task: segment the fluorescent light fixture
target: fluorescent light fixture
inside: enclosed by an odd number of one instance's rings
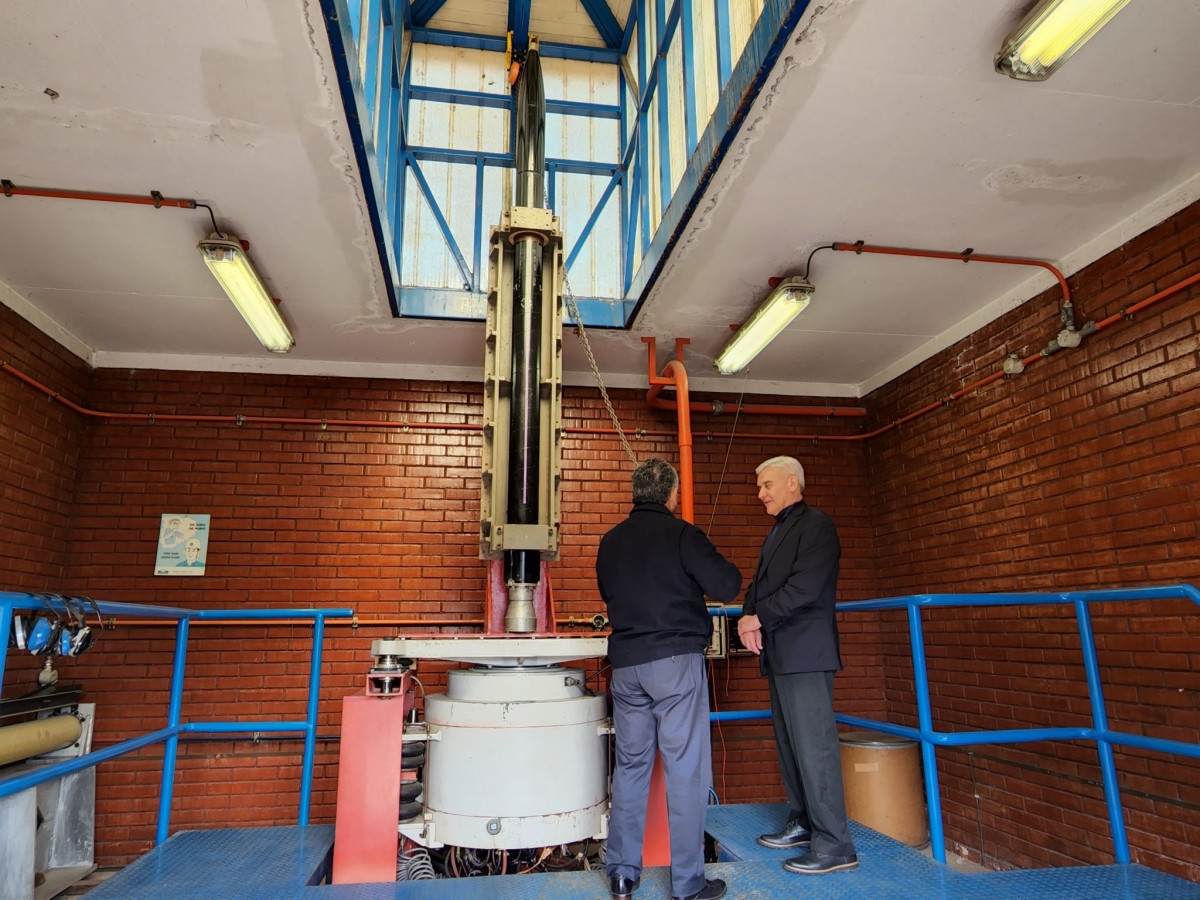
[[[1047,78],[1129,2],[1129,0],[1044,0],[1031,10],[1016,28],[1008,35],[994,61],[996,70],[1018,80],[1041,81]]]
[[[214,233],[199,243],[198,248],[206,264],[249,326],[263,345],[272,352],[287,353],[295,342],[275,304],[249,260],[239,240],[229,234]]]
[[[715,362],[716,370],[722,374],[733,374],[742,370],[801,312],[807,307],[814,293],[814,287],[803,278],[797,276],[785,279],[779,283],[746,323],[740,327]]]

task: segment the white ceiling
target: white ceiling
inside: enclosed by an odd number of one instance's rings
[[[765,296],[767,277],[801,272],[812,248],[836,240],[1040,258],[1072,272],[1200,197],[1200,7],[1194,0],[1135,2],[1043,85],[1015,82],[992,71],[992,56],[1028,0],[831,0],[811,3],[630,331],[589,332],[605,379],[609,385],[645,386],[644,334],[660,339],[660,366],[676,337],[690,338],[688,367],[694,389],[858,397],[1054,283],[1044,271],[821,251],[813,260],[814,304],[742,376],[718,380],[709,366],[730,332]],[[0,176],[22,186],[189,197],[212,206],[222,227],[250,241],[253,261],[278,297],[298,343],[284,358],[261,349],[202,264],[194,244],[212,228],[204,212],[0,195],[0,299],[96,366],[478,380],[483,360],[483,324],[392,319],[317,0],[206,0],[205,4],[5,0],[6,26],[0,32]],[[564,351],[569,383],[591,383],[582,350],[570,339]],[[535,0],[531,30],[551,40],[553,3]],[[462,17],[462,0],[451,0],[439,16]],[[612,6],[623,22],[629,0]]]

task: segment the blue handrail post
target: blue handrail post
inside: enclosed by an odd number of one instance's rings
[[[173,783],[175,774],[180,723],[187,640],[190,618],[185,616],[177,621],[176,641],[167,724],[170,734],[165,743],[162,779],[156,836],[156,844],[162,844],[168,837],[170,813],[173,796]]]
[[[1119,864],[1128,864],[1131,860],[1124,820],[1112,744],[1108,739],[1108,725],[1088,601],[1083,598],[1074,601],[1079,629],[1084,666],[1089,690],[1089,696],[1105,795],[1116,859]]]
[[[0,600],[0,687],[4,682],[4,678],[12,616],[14,606],[10,600]]]
[[[324,627],[325,623],[323,615],[317,614],[314,619],[312,652],[302,768],[302,781],[300,791],[298,824],[306,827],[309,823],[309,819],[315,750],[315,745],[322,659]]]
[[[940,804],[940,790],[937,772],[935,750],[931,737],[933,729],[926,658],[918,598],[908,598],[907,607],[918,713],[930,830],[932,857],[942,864],[946,863],[942,815]]]

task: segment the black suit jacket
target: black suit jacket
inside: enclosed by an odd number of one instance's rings
[[[839,670],[841,665],[835,609],[840,553],[840,544],[835,526],[829,516],[801,501],[795,505],[763,551],[743,604],[745,613],[758,615],[762,628],[764,645],[759,664],[763,671],[775,674]]]

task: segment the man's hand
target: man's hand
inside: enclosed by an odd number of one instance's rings
[[[761,653],[763,644],[761,626],[759,619],[756,615],[750,615],[740,617],[738,624],[738,635],[742,645],[757,655]]]

